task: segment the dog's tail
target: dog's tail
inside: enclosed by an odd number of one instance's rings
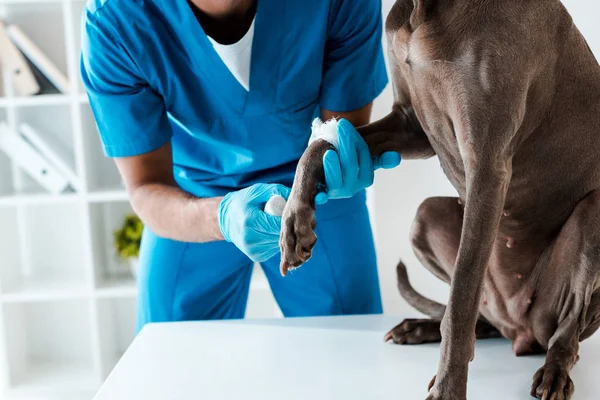
[[[423,296],[414,289],[410,283],[405,265],[401,260],[397,266],[397,283],[400,294],[410,305],[420,312],[434,319],[441,320],[447,307]]]

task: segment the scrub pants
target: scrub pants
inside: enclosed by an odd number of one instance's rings
[[[333,200],[317,208],[316,216],[318,240],[311,259],[300,268],[289,273],[287,277],[281,277],[279,270],[280,259],[279,255],[261,264],[277,302],[286,317],[362,314],[376,314],[382,312],[382,308],[373,238],[366,203],[364,190],[351,199]],[[146,323],[218,319],[236,319],[244,317],[254,263],[232,244],[224,241],[201,244],[180,242],[162,238],[145,229],[140,254],[140,268],[138,284],[137,325],[138,332]]]

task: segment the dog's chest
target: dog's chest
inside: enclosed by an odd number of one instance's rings
[[[502,270],[492,259],[486,275],[480,308],[480,312],[491,322],[497,327],[503,331],[504,336],[514,340],[520,334],[524,333],[527,329],[529,322],[527,315],[533,304],[534,299],[535,285],[529,281],[527,275],[523,272],[510,272]]]

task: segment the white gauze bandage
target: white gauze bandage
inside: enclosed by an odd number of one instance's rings
[[[286,199],[279,195],[273,195],[268,201],[265,206],[264,212],[272,216],[278,217],[282,216],[287,203]]]
[[[338,139],[337,131],[338,123],[337,119],[333,118],[323,123],[320,118],[316,118],[312,124],[312,133],[308,143],[309,147],[315,140],[322,139],[330,143],[333,147],[337,149],[339,144]]]

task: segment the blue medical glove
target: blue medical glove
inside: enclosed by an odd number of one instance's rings
[[[323,158],[326,185],[327,189],[326,193],[319,193],[316,197],[316,203],[325,203],[327,199],[348,198],[360,191],[372,185],[374,180],[374,171],[380,168],[389,169],[398,166],[401,160],[400,155],[395,152],[387,152],[372,160],[367,144],[350,122],[342,118],[338,123],[337,133],[338,137],[338,146],[337,151],[331,150],[327,151]]]
[[[281,217],[275,217],[264,213],[264,206],[273,195],[279,195],[287,199],[290,193],[290,189],[282,185],[276,184],[256,184],[245,189],[227,194],[220,202],[218,210],[219,226],[225,240],[234,244],[254,262],[263,262],[275,256],[279,251],[279,241],[281,226]]]

